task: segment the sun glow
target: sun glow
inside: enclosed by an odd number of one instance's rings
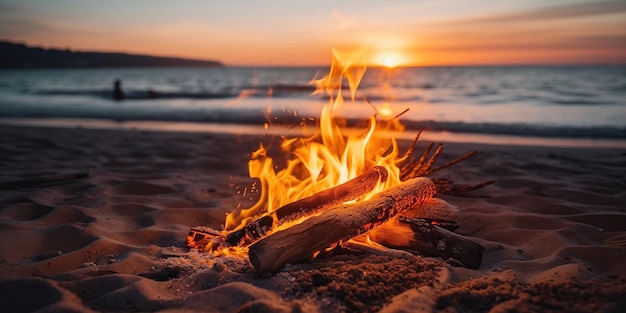
[[[384,58],[383,64],[388,68],[393,68],[397,66],[397,60],[392,56],[388,56]]]
[[[388,118],[392,116],[394,112],[393,111],[390,104],[387,102],[383,104],[378,108],[378,113],[382,116]]]
[[[393,68],[411,63],[407,54],[397,51],[385,51],[383,52],[377,52],[379,53],[374,52],[371,57],[371,63],[376,66],[382,66],[390,69]]]

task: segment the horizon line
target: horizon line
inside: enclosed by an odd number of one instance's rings
[[[169,58],[193,61],[213,62],[217,62],[226,67],[328,67],[332,64],[243,64],[230,64],[221,60],[216,59],[154,54],[142,52],[130,52],[118,50],[78,50],[66,47],[50,46],[30,44],[25,41],[17,41],[4,38],[0,38],[0,43],[20,44],[30,48],[49,50],[56,50],[69,51],[73,53],[107,53],[133,55],[151,57]],[[432,67],[512,67],[535,66],[626,66],[626,61],[607,62],[529,62],[517,61],[519,62],[493,63],[461,63],[457,64],[451,63],[416,64],[398,65],[392,68],[409,68]],[[383,65],[367,65],[366,63],[365,68],[388,68]]]

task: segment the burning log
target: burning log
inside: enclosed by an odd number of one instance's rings
[[[457,207],[439,198],[432,198],[423,203],[408,210],[403,215],[410,218],[417,218],[436,223],[440,225],[445,225],[445,229],[456,229],[458,219],[459,211]]]
[[[314,253],[342,241],[366,232],[387,221],[391,218],[431,198],[435,192],[435,188],[430,178],[418,177],[404,182],[377,194],[372,199],[353,204],[335,206],[305,220],[301,223],[284,230],[276,232],[253,244],[249,248],[249,256],[251,264],[260,272],[275,272],[286,264],[296,262],[313,256]]]
[[[438,226],[440,224],[444,226],[456,223],[458,211],[455,207],[440,199],[433,198],[416,208],[408,211],[407,215],[394,217],[389,221],[367,233],[371,240],[388,248],[404,250],[415,254],[417,253],[445,258],[452,258],[457,260],[467,267],[474,269],[480,267],[484,250],[484,247],[468,238]]]
[[[398,253],[395,251],[407,251],[405,253],[420,254],[445,258],[453,258],[469,268],[478,268],[481,264],[484,247],[468,238],[448,230],[457,228],[458,208],[439,198],[433,198],[420,205],[413,207],[401,216],[397,216],[378,227],[347,242],[345,246],[356,250],[369,251],[383,248],[381,254]],[[369,242],[371,246],[366,246],[360,242]],[[380,247],[371,247],[372,243]]]
[[[271,214],[265,215],[257,219],[240,229],[229,233],[226,237],[227,244],[234,246],[241,244],[249,244],[265,236],[268,231],[272,229],[276,220],[278,225],[287,222],[295,220],[302,217],[311,215],[325,209],[359,197],[371,191],[379,181],[384,182],[388,179],[388,172],[384,167],[376,166],[351,180],[343,184],[337,186],[317,193],[313,195],[288,204],[281,207]]]
[[[452,258],[458,260],[465,266],[472,269],[476,269],[480,267],[484,250],[483,246],[473,241],[468,238],[435,225],[423,219],[411,218],[401,216],[376,229],[370,236],[371,239],[389,248],[400,249],[414,253],[418,253],[445,258]]]

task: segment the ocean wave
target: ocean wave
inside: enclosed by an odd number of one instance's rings
[[[123,91],[125,100],[169,99],[218,99],[244,97],[266,97],[270,96],[279,97],[283,96],[290,97],[300,95],[309,95],[315,91],[315,87],[308,85],[292,85],[280,84],[263,87],[256,87],[252,86],[240,88],[225,88],[221,90],[209,91],[164,91],[153,89],[138,90],[134,89]],[[28,94],[54,96],[82,96],[93,97],[103,99],[112,99],[113,91],[109,89],[46,89],[48,90],[24,91]]]
[[[315,88],[308,85],[276,85],[267,87],[251,87],[238,89],[230,88],[224,90],[210,91],[199,91],[195,92],[183,91],[134,90],[124,90],[124,100],[169,100],[178,99],[201,100],[221,99],[252,98],[301,98],[310,97],[316,99],[329,100],[330,96],[325,93],[321,93],[314,95]],[[58,90],[44,90],[29,92],[29,94],[40,96],[88,97],[102,99],[113,99],[113,91],[100,89],[90,90],[76,90],[60,89]],[[382,93],[378,90],[358,90],[355,96],[359,99],[367,99],[374,102],[388,102],[391,98],[393,101],[408,102],[414,101],[417,102],[423,101],[422,97],[413,93],[402,95],[393,95],[393,97]],[[342,94],[345,99],[351,98],[350,93],[346,90]]]
[[[82,106],[78,106],[61,110],[18,110],[0,106],[0,117],[7,118],[61,118],[96,119],[118,121],[154,121],[177,122],[190,122],[224,124],[252,124],[261,125],[265,123],[292,126],[315,123],[317,117],[301,115],[289,110],[285,111],[277,110],[270,113],[257,109],[199,108],[190,108],[183,110],[175,108],[161,107],[148,110],[137,110],[132,108],[115,110],[111,110],[105,107],[98,109],[91,108],[86,109]],[[612,126],[579,126],[545,125],[526,123],[481,123],[428,120],[419,120],[401,119],[407,130],[444,131],[458,133],[523,136],[528,137],[606,139],[626,139],[626,127]],[[367,119],[348,118],[346,122],[350,126],[363,126],[367,123]]]
[[[525,136],[540,137],[579,138],[587,138],[589,139],[598,138],[626,139],[626,127],[602,126],[590,126],[586,127],[580,126],[561,126],[547,125],[525,124],[476,123],[437,121],[405,121],[405,125],[408,129],[417,130],[425,130],[444,131],[464,133]]]
[[[442,103],[452,103],[470,99],[474,103],[487,105],[520,102],[564,106],[575,106],[624,105],[623,101],[607,97],[565,97],[545,96],[530,94],[503,94],[495,91],[491,92],[465,93],[460,96],[452,94],[437,94],[433,97],[424,96],[419,89],[402,89],[390,94],[378,88],[364,88],[356,92],[357,99],[366,99],[373,102],[393,102]],[[268,97],[283,98],[303,98],[312,96],[317,99],[329,100],[329,95],[322,93],[313,96],[315,89],[313,85],[273,85],[265,87],[253,87],[236,88],[230,87],[219,90],[203,91],[162,91],[153,89],[139,90],[124,90],[124,100],[131,100],[186,99],[193,100],[198,100],[248,98],[264,98]],[[43,96],[88,97],[102,99],[112,99],[113,93],[110,89],[49,89],[47,90],[23,91],[24,94]],[[345,90],[342,95],[346,99],[350,97],[349,91]]]

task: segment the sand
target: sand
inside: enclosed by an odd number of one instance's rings
[[[0,312],[56,311],[153,312],[475,312],[621,312],[626,304],[626,150],[535,147],[447,143],[440,164],[475,148],[479,154],[437,175],[465,184],[494,179],[496,183],[475,193],[489,198],[440,197],[460,208],[458,232],[486,246],[481,268],[474,270],[458,266],[458,262],[426,256],[340,253],[286,266],[276,274],[257,274],[244,259],[219,257],[188,251],[183,245],[190,226],[205,225],[219,229],[226,213],[253,202],[255,195],[241,192],[253,182],[247,176],[247,159],[260,142],[277,143],[278,137],[207,133],[193,133],[71,128],[0,126],[0,183],[75,173],[88,173],[88,177],[34,184],[29,182],[4,186],[0,193]]]

